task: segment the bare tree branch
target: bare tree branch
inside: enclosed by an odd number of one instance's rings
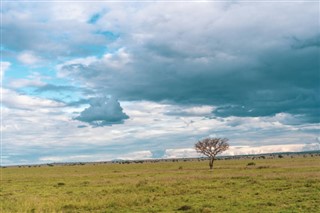
[[[195,145],[195,148],[197,152],[209,157],[210,162],[209,163],[210,169],[212,169],[213,165],[213,161],[215,160],[215,156],[220,153],[227,150],[229,148],[228,139],[226,138],[211,138],[209,137],[197,142]]]

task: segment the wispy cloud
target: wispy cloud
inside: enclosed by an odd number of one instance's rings
[[[3,77],[4,78],[5,73],[9,68],[11,64],[10,62],[1,61],[0,63],[2,64],[0,64],[1,70],[0,75],[2,80]]]

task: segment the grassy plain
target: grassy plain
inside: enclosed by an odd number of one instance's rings
[[[316,156],[304,158],[301,156],[293,158],[287,157],[279,159],[233,160],[223,160],[215,161],[213,172],[209,171],[207,161],[169,162],[134,164],[91,164],[71,166],[56,166],[26,167],[22,168],[14,167],[2,168],[2,176],[0,196],[1,212],[113,212],[117,213],[122,212],[197,212],[201,213],[220,212],[280,212],[284,213],[299,212],[319,212],[320,206],[320,157]],[[253,161],[255,165],[246,166]]]

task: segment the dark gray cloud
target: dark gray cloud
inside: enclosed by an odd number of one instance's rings
[[[121,107],[119,102],[114,98],[98,97],[100,98],[94,98],[90,100],[90,106],[80,113],[80,115],[75,118],[77,120],[88,123],[94,126],[101,126],[117,124],[123,123],[124,121],[125,120],[129,118],[123,111],[122,107]]]
[[[48,84],[44,84],[46,85],[38,86],[31,86],[35,88],[34,92],[37,93],[46,93],[46,92],[62,94],[66,92],[80,93],[86,96],[94,95],[96,93],[92,90],[88,89],[84,87],[80,87],[69,85],[62,85]]]
[[[319,42],[320,38],[318,22],[319,11],[316,2],[279,3],[231,3],[227,2],[215,3],[208,2],[203,4],[192,3],[188,4],[174,3],[169,5],[160,3],[144,4],[104,4],[72,6],[69,14],[61,11],[65,8],[55,4],[50,10],[38,5],[34,10],[37,15],[31,16],[22,9],[20,17],[9,6],[4,13],[4,32],[5,36],[4,41],[8,48],[17,51],[30,50],[44,57],[51,54],[61,61],[71,56],[75,58],[81,56],[83,60],[71,60],[58,66],[59,76],[78,82],[101,94],[111,94],[122,100],[139,100],[162,101],[180,105],[210,105],[218,107],[212,112],[217,116],[224,117],[233,116],[268,116],[283,112],[297,116],[301,122],[319,122],[320,116],[319,110],[320,106]],[[40,19],[35,17],[46,17],[46,20]],[[104,36],[96,32],[106,32]],[[86,56],[93,56],[90,60]],[[101,50],[105,51],[103,57]],[[98,11],[109,11],[104,13]]]
[[[314,46],[309,48],[291,48],[291,43],[284,39],[281,44],[251,53],[244,57],[240,54],[229,57],[227,52],[225,56],[217,56],[209,57],[203,54],[203,58],[175,57],[171,55],[164,59],[147,51],[143,55],[134,57],[133,61],[118,69],[110,66],[103,59],[86,67],[86,72],[76,72],[79,79],[87,79],[93,87],[102,92],[113,94],[124,100],[138,100],[165,101],[182,105],[188,104],[211,105],[217,106],[213,113],[218,116],[226,117],[231,115],[238,116],[270,116],[282,112],[290,113],[305,117],[304,122],[319,122],[320,116],[320,100],[319,93],[320,89],[319,60],[319,47]],[[73,70],[64,66],[64,71],[72,74]],[[205,63],[196,61],[204,59]],[[137,52],[131,52],[135,56]],[[93,75],[88,75],[89,71]],[[252,48],[261,48],[257,46]]]
[[[299,38],[293,37],[293,42],[292,47],[295,48],[307,48],[311,47],[312,49],[312,47],[316,48],[320,47],[320,35],[318,34],[313,37],[309,38],[305,40],[300,40]]]

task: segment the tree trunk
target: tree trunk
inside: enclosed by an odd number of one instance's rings
[[[211,171],[213,168],[213,166],[214,158],[210,158],[209,161],[209,165]]]

